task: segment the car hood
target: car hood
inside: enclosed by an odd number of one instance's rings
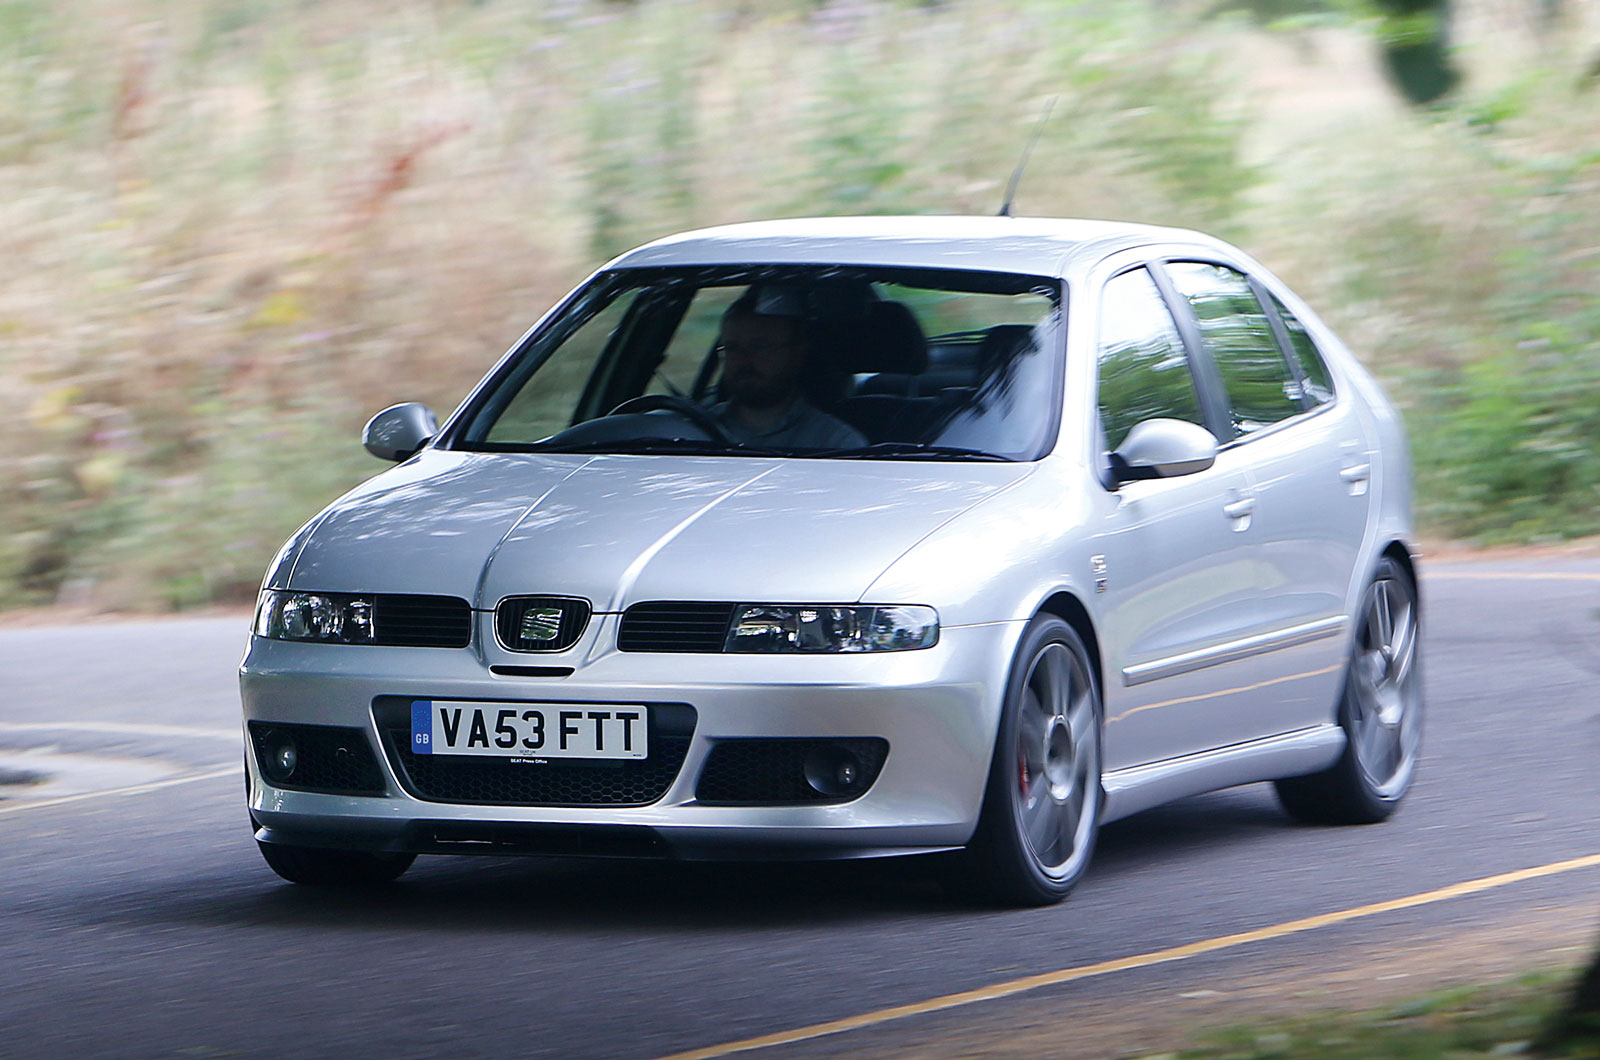
[[[897,557],[950,519],[1029,475],[1032,464],[871,461],[467,453],[431,450],[355,489],[328,509],[310,528],[289,577],[289,587],[327,591],[443,594],[464,597],[481,609],[516,594],[572,595],[588,599],[597,611],[619,611],[639,600],[744,600],[854,602]]]

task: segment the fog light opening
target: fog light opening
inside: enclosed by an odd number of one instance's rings
[[[287,736],[274,732],[269,732],[262,738],[262,768],[267,779],[274,782],[283,782],[291,778],[298,763],[298,752],[293,740]]]
[[[847,797],[859,795],[865,788],[863,781],[865,770],[859,758],[850,751],[834,745],[822,745],[807,753],[803,766],[806,781],[817,793],[830,797]]]

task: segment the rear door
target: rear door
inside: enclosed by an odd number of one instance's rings
[[[1251,630],[1258,652],[1256,668],[1235,707],[1255,720],[1261,735],[1298,729],[1330,719],[1342,670],[1345,602],[1369,516],[1371,456],[1362,424],[1351,402],[1339,402],[1310,336],[1267,290],[1236,266],[1209,261],[1169,261],[1164,270],[1192,317],[1203,348],[1200,360],[1224,395],[1232,438],[1225,447],[1247,476],[1253,503],[1249,556],[1259,595]]]

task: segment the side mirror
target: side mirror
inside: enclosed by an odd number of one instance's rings
[[[404,403],[389,407],[373,417],[364,428],[363,444],[369,453],[383,460],[402,461],[413,455],[438,433],[437,418],[431,409],[419,403]]]
[[[1156,418],[1139,422],[1128,433],[1119,449],[1111,455],[1113,471],[1119,483],[1132,480],[1178,477],[1204,471],[1215,463],[1218,450],[1215,438],[1207,429],[1185,421],[1165,418]]]

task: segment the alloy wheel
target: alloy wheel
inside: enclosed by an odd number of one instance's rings
[[[1420,738],[1420,687],[1416,673],[1418,630],[1415,592],[1404,578],[1384,576],[1372,582],[1364,596],[1350,676],[1350,735],[1357,764],[1376,793],[1385,798],[1404,788],[1414,767]]]
[[[1094,689],[1082,659],[1065,644],[1054,642],[1046,644],[1033,656],[1025,683],[1015,738],[1016,783],[1013,792],[1023,838],[1042,872],[1059,880],[1075,874],[1088,853],[1099,808],[1100,757]]]

